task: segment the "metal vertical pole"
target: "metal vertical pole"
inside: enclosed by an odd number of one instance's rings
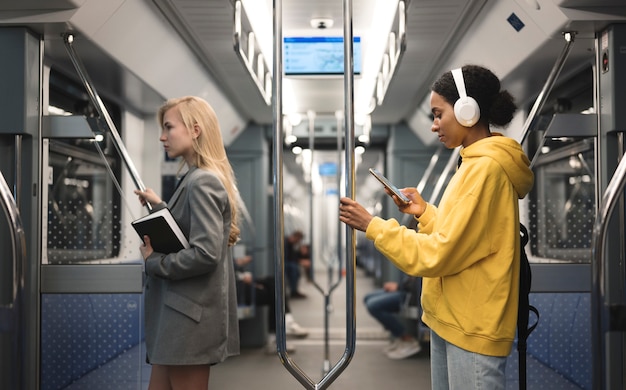
[[[355,158],[354,154],[355,146],[354,115],[354,88],[353,55],[352,0],[344,0],[343,5],[344,22],[343,26],[344,36],[344,84],[345,146],[345,170],[346,174],[345,187],[345,196],[355,199]],[[355,288],[356,266],[356,233],[353,227],[346,227],[346,304],[347,310],[346,317],[346,344],[347,348],[343,358],[346,367],[355,352],[356,334]]]
[[[274,51],[273,72],[273,106],[274,150],[273,177],[275,200],[274,204],[275,236],[276,312],[276,335],[278,356],[288,371],[307,389],[326,389],[345,369],[354,355],[356,330],[355,323],[355,290],[354,286],[355,270],[355,231],[348,227],[347,250],[347,259],[351,259],[346,286],[347,315],[346,336],[346,348],[343,355],[335,365],[328,370],[318,384],[314,383],[288,355],[286,351],[285,311],[284,302],[285,293],[284,284],[284,226],[282,170],[283,160],[282,135],[282,78],[283,74],[282,57],[283,44],[282,31],[282,0],[273,0]],[[346,152],[347,188],[347,196],[354,197],[354,144],[353,77],[352,12],[352,0],[344,0],[344,80],[346,112]]]
[[[285,309],[284,240],[283,180],[283,125],[282,102],[282,77],[283,71],[282,56],[282,0],[273,0],[273,26],[274,30],[273,51],[272,104],[273,118],[273,180],[274,202],[274,253],[275,277],[276,334],[277,352],[284,365],[289,359],[286,349]]]

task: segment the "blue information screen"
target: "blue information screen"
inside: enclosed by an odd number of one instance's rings
[[[287,75],[343,75],[344,71],[344,52],[343,37],[284,37],[284,73]],[[353,37],[353,60],[354,74],[357,75],[361,73],[361,41],[360,37]]]

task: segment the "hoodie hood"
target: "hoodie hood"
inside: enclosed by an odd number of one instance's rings
[[[534,181],[534,175],[530,168],[530,161],[519,143],[511,138],[503,136],[498,133],[492,133],[492,136],[477,141],[465,148],[461,149],[460,154],[463,160],[466,161],[473,158],[488,157],[492,159],[500,165],[506,173],[509,179],[513,185],[520,199],[526,196],[532,188]]]

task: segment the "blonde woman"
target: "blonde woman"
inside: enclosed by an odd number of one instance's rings
[[[147,359],[152,366],[149,389],[208,389],[210,366],[222,362],[228,357],[239,353],[239,340],[236,291],[233,261],[229,247],[237,242],[240,230],[237,225],[238,198],[235,178],[224,148],[216,114],[207,102],[198,97],[189,96],[169,100],[158,110],[158,119],[161,130],[160,140],[169,158],[181,157],[188,169],[166,205],[153,190],[135,191],[144,206],[148,201],[153,207],[153,211],[168,207],[189,241],[190,248],[174,253],[160,253],[153,251],[149,236],[144,236],[144,244],[139,248],[144,259],[147,278],[145,288],[145,319]]]

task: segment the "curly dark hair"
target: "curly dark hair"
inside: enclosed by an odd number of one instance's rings
[[[480,107],[481,116],[479,122],[490,124],[499,127],[504,127],[510,123],[517,108],[512,95],[506,90],[501,91],[500,79],[489,70],[483,67],[476,65],[464,65],[462,69],[467,95],[475,99]],[[448,71],[443,74],[432,85],[431,90],[442,96],[448,102],[452,105],[459,99],[459,94],[451,72],[452,71]]]

